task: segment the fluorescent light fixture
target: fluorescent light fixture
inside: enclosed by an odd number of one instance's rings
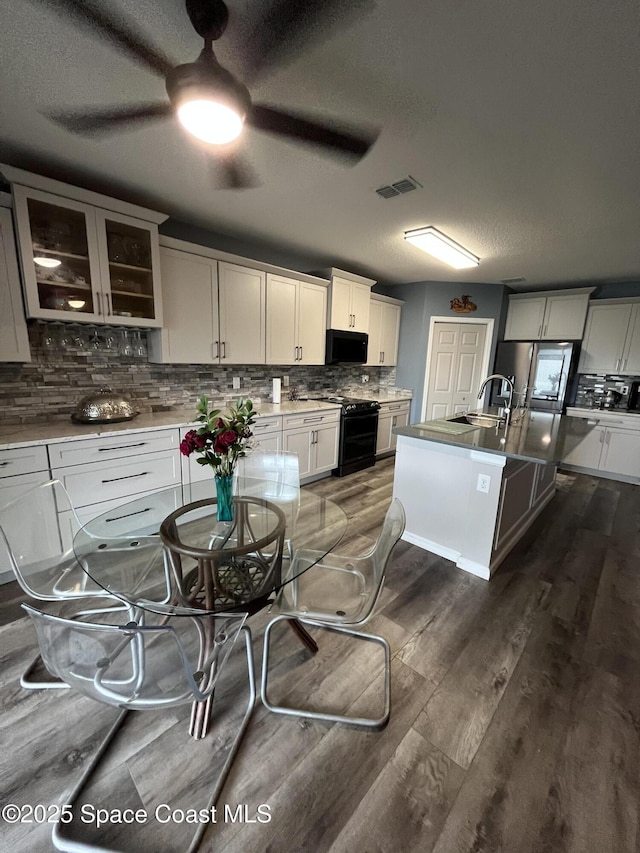
[[[80,299],[70,298],[68,302],[69,307],[73,309],[78,310],[85,306],[85,300]]]
[[[478,265],[480,259],[432,226],[426,227],[405,232],[405,239],[429,254],[457,269],[471,268]]]
[[[191,134],[208,143],[217,144],[227,144],[239,136],[243,128],[243,116],[225,104],[207,99],[198,99],[183,102],[177,109],[177,114],[181,123]]]
[[[62,262],[59,259],[42,256],[34,256],[34,262],[40,266],[47,268],[54,268],[60,266]]]

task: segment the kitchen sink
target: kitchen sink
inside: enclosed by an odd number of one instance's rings
[[[493,427],[505,425],[505,420],[504,416],[481,413],[469,412],[447,420],[457,423],[468,424],[481,427]]]

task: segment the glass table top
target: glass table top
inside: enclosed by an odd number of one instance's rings
[[[109,510],[85,524],[74,537],[74,552],[80,564],[95,583],[123,601],[157,612],[175,614],[195,608],[201,613],[231,610],[254,611],[265,605],[269,597],[310,566],[308,559],[298,565],[295,559],[296,550],[315,551],[316,563],[337,545],[347,529],[347,516],[337,504],[327,498],[273,481],[245,478],[235,486],[233,522],[218,521],[214,479],[191,483],[189,499],[184,502],[182,485],[138,497]]]

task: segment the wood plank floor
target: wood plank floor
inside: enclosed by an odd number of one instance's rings
[[[378,613],[369,625],[392,643],[392,719],[385,730],[375,733],[270,714],[258,702],[249,729],[224,790],[216,823],[208,828],[200,850],[230,853],[354,853],[587,853],[639,853],[638,806],[640,802],[640,488],[585,476],[560,474],[556,496],[488,584],[458,569],[451,563],[403,542],[396,545]],[[67,691],[27,692],[18,687],[19,673],[36,649],[34,633],[19,609],[20,595],[14,584],[0,588],[1,737],[0,768],[4,803],[61,803],[116,712]],[[84,801],[109,808],[170,806],[175,809],[200,808],[228,745],[228,736],[246,693],[246,666],[238,644],[216,692],[217,725],[204,742],[192,743],[185,731],[187,710],[132,714]],[[322,633],[320,653],[311,658],[285,628],[275,636],[273,695],[319,703],[329,700],[356,713],[377,713],[381,703],[379,650]],[[338,500],[350,516],[349,534],[337,550],[356,555],[373,542],[391,497],[393,460],[386,460],[349,478],[324,480],[308,488]],[[159,824],[153,817],[145,826],[111,827],[99,840],[136,853],[172,853],[186,848],[193,827],[184,823]],[[49,826],[0,824],[2,851],[52,851]],[[240,804],[253,820],[259,805],[269,806],[270,822],[231,820]],[[252,620],[255,653],[259,657],[266,614]],[[93,838],[89,827],[77,825],[78,837]]]

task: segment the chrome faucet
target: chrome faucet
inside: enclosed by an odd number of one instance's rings
[[[492,374],[485,378],[480,387],[478,394],[478,399],[481,400],[486,387],[489,382],[495,379],[500,379],[507,382],[509,386],[509,393],[507,405],[504,408],[505,421],[507,425],[511,423],[511,416],[513,407],[514,383],[510,377],[500,374]]]

